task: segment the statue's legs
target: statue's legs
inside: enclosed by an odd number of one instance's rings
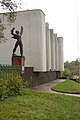
[[[13,50],[13,54],[14,54],[19,44],[20,50],[21,57],[23,54],[23,45],[21,41],[17,41]]]
[[[14,54],[19,44],[18,41],[17,41],[13,50],[13,54]]]
[[[23,47],[22,42],[19,44],[20,48],[20,53],[22,57],[23,54]]]

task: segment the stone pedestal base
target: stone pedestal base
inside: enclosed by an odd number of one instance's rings
[[[13,55],[12,58],[12,65],[18,65],[22,67],[23,65],[24,67],[25,61],[25,57],[23,56],[17,56]]]
[[[24,70],[25,58],[26,57],[22,56],[13,55],[12,58],[12,65],[16,66],[17,65],[21,67],[21,75],[24,74]]]

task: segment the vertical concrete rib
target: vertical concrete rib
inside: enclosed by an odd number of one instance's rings
[[[58,45],[59,49],[59,71],[63,71],[64,69],[64,64],[63,51],[63,37],[58,37],[57,40],[58,38],[58,43],[59,47]]]
[[[46,23],[46,64],[47,70],[48,72],[49,64],[49,25],[50,24]]]
[[[49,31],[49,56],[48,60],[49,58],[49,64],[48,69],[50,72],[51,68],[51,39],[50,32],[50,28]]]
[[[56,33],[54,34],[55,38],[55,67],[56,69],[54,70],[59,71],[59,50],[58,43],[57,34]]]
[[[51,69],[51,30],[49,29],[49,25],[50,24],[46,23],[46,55],[47,55],[46,59],[47,63],[46,61],[47,67],[47,71],[50,71]]]
[[[53,33],[53,29],[50,29],[50,33],[51,45],[51,70],[54,71],[55,69],[55,42]]]

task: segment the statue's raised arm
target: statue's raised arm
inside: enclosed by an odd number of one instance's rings
[[[14,32],[15,28],[12,28],[11,33],[13,36],[14,34]]]
[[[23,31],[23,27],[21,26],[20,36],[21,34],[22,36]]]

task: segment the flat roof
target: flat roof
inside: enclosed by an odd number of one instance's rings
[[[12,12],[21,12],[34,11],[41,11],[45,16],[45,13],[40,9],[32,9],[30,10],[26,9],[28,10],[23,10],[19,11],[21,10],[18,11],[18,10]],[[6,11],[5,13],[4,11],[0,13],[1,14],[12,13],[8,11],[9,12]]]

